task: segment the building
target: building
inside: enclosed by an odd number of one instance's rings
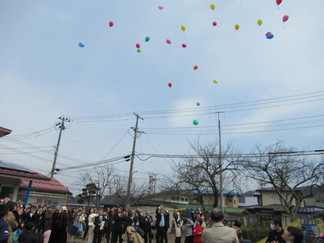
[[[0,127],[0,137],[3,137],[11,133],[11,130],[10,130],[6,128]]]
[[[60,205],[65,205],[68,199],[68,195],[73,194],[66,187],[57,180],[30,170],[21,166],[14,164],[0,161],[0,198],[8,197],[13,201],[22,200],[20,201],[25,202],[26,197],[28,188],[31,181],[31,190],[28,203],[49,204],[53,206]]]

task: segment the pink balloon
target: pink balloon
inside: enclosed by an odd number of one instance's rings
[[[140,44],[138,43],[136,43],[136,48],[140,48]]]
[[[163,10],[164,8],[164,6],[163,5],[159,5],[158,8],[159,10]]]
[[[182,46],[184,48],[188,47],[187,46],[187,45],[183,43]]]
[[[110,20],[109,25],[111,28],[114,24],[114,22],[112,21],[111,22]]]
[[[166,42],[167,44],[171,44],[171,40],[169,39],[167,39]]]
[[[217,26],[217,22],[215,20],[212,24],[213,26]]]

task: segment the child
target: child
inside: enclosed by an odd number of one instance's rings
[[[182,220],[174,220],[175,226],[175,243],[180,243],[181,241],[181,236],[182,224],[183,226]]]
[[[196,222],[196,227],[195,225],[193,229],[194,243],[202,243],[202,233],[204,229],[204,227],[200,224],[202,224],[202,220],[201,219],[197,219]]]

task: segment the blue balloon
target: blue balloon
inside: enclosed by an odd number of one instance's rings
[[[86,46],[81,42],[79,42],[79,47],[83,48],[84,47]]]
[[[266,37],[267,39],[271,39],[275,36],[271,33],[267,35]]]

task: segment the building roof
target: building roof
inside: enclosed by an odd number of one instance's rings
[[[0,176],[3,177],[19,179],[20,183],[19,188],[28,188],[30,179],[32,182],[32,190],[47,192],[65,193],[72,194],[67,187],[66,187],[57,180],[30,170],[18,165],[6,163],[7,162],[0,161]]]
[[[7,135],[11,133],[11,130],[6,128],[0,127],[0,137],[6,136]]]

